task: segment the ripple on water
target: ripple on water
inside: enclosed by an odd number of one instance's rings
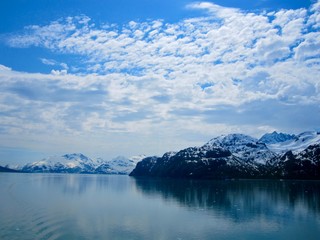
[[[58,239],[67,234],[65,225],[66,226],[68,221],[66,219],[62,220],[60,219],[62,219],[60,214],[55,214],[57,215],[48,215],[42,218],[41,218],[34,222],[34,228],[35,236],[39,239]]]
[[[49,211],[48,205],[44,204],[44,206],[39,205],[39,202],[34,201],[34,196],[25,193],[23,190],[26,184],[31,183],[29,182],[14,181],[13,183],[5,184],[0,192],[1,197],[0,210],[6,217],[4,218],[0,218],[0,240],[31,239],[48,239],[52,240],[65,238],[63,236],[67,234],[68,219],[62,211]],[[37,178],[36,180],[41,180],[41,178]]]

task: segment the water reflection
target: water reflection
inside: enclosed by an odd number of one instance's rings
[[[121,207],[126,208],[126,200],[130,198],[130,186],[133,182],[126,176],[90,175],[68,174],[1,174],[0,179],[0,239],[104,239],[103,237],[113,233],[123,227],[121,217],[123,213]],[[134,235],[133,229],[129,229],[130,234]]]
[[[318,218],[320,215],[320,181],[275,181],[253,180],[225,181],[206,181],[157,179],[135,178],[136,188],[142,193],[149,196],[160,197],[167,201],[175,201],[180,205],[187,208],[205,210],[210,214],[210,211],[216,214],[224,215],[235,221],[243,221],[258,217],[278,219],[276,221],[285,221],[298,215],[302,217],[311,214],[315,214]]]
[[[289,181],[285,182],[275,181],[200,181],[157,179],[137,179],[126,176],[47,174],[0,174],[0,239],[8,240],[21,239],[200,239],[236,239],[317,239],[320,233],[320,182]]]
[[[128,179],[119,177],[119,178],[106,175],[91,175],[69,174],[44,174],[39,176],[38,183],[44,187],[62,191],[65,195],[83,195],[87,193],[87,191],[93,190],[93,189],[97,191],[102,190],[110,190],[114,192],[118,192],[125,191],[128,187]]]

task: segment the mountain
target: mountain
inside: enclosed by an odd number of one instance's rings
[[[19,171],[9,168],[0,166],[0,172],[17,172]]]
[[[292,151],[296,153],[298,153],[302,151],[308,147],[308,146],[316,144],[320,144],[320,132],[316,132],[308,131],[309,132],[304,132],[298,135],[297,135],[291,139],[286,140],[286,141],[267,144],[268,148],[272,151],[278,153],[284,153],[288,151]]]
[[[271,133],[267,133],[262,136],[259,140],[259,142],[267,144],[273,144],[280,143],[291,140],[295,140],[297,137],[293,134],[279,133],[275,131]]]
[[[263,143],[254,138],[247,135],[241,134],[230,134],[226,136],[224,135],[215,138],[211,140],[203,146],[209,149],[215,147],[219,147],[228,150],[235,156],[241,159],[246,162],[253,162],[263,164],[265,164],[267,160],[272,158],[276,156],[273,152],[269,150],[267,146]]]
[[[201,178],[220,179],[243,178],[290,178],[313,179],[320,179],[320,145],[318,133],[305,132],[295,137],[283,134],[273,133],[265,136],[262,140],[273,144],[268,144],[244,134],[235,134],[223,135],[212,139],[201,147],[193,147],[187,148],[175,153],[170,152],[165,154],[161,157],[148,157],[139,162],[136,167],[130,174],[130,176],[141,176],[181,178]],[[292,145],[293,149],[287,149],[287,147]]]
[[[122,157],[124,156],[119,156],[111,160],[112,161],[105,162],[100,165],[95,169],[95,173],[102,174],[115,174],[128,175],[135,167],[137,163],[141,160],[146,157],[145,155],[141,155],[139,156],[135,156],[130,158]]]
[[[277,177],[283,178],[304,179],[320,179],[320,144],[317,144],[308,146],[305,150],[298,153],[295,153],[291,151],[286,152],[285,154],[281,156],[280,160],[276,162],[275,166],[274,166],[272,174]]]
[[[138,161],[146,157],[145,155],[130,157],[132,158],[128,158],[120,156],[115,158],[110,161],[106,161],[100,158],[94,160],[80,153],[75,153],[71,154],[66,154],[62,156],[54,156],[43,159],[39,161],[27,164],[18,168],[20,170],[23,172],[34,173],[73,173],[108,174],[129,174],[135,167]]]
[[[80,153],[75,153],[71,154],[66,154],[62,156],[53,156],[42,160],[37,162],[29,163],[22,167],[21,170],[23,172],[30,172],[35,173],[39,172],[70,173],[94,173],[95,168],[96,166],[96,162],[84,155]]]
[[[261,164],[260,162],[266,163],[262,156],[267,156],[271,159],[275,155],[262,143],[258,143],[258,140],[246,135],[240,134],[231,134],[226,136],[224,135],[213,139],[201,147],[192,147],[184,149],[176,153],[169,152],[160,157],[151,157],[143,159],[130,174],[130,176],[155,176],[162,177],[195,178],[243,178],[250,175],[252,177],[260,175],[260,170],[257,166]]]

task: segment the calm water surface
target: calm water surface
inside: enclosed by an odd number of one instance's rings
[[[255,181],[251,180],[231,181],[200,181],[145,179],[137,179],[125,176],[48,174],[28,174],[0,173],[0,239],[129,239],[263,239],[302,239],[306,240],[319,239],[320,233],[320,181]]]

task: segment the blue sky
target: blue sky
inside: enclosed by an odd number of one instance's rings
[[[82,152],[92,157],[112,158],[118,155],[132,156],[137,154],[158,155],[168,151],[201,144],[218,135],[238,132],[260,137],[263,133],[275,130],[292,133],[308,130],[319,130],[320,114],[319,104],[320,100],[319,66],[320,62],[320,1],[314,1],[200,1],[128,0],[110,1],[61,0],[13,1],[5,0],[0,3],[0,163],[32,161],[50,155],[58,155],[70,152]]]

